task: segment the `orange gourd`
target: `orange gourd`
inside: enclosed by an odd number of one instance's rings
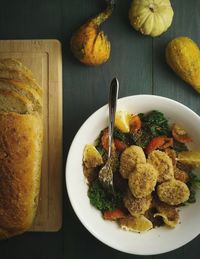
[[[110,55],[111,46],[110,42],[104,32],[100,30],[100,25],[109,18],[113,11],[115,3],[114,0],[110,0],[108,4],[106,9],[93,18],[88,21],[77,30],[73,35],[71,39],[71,48],[72,52],[77,59],[81,62],[87,65],[93,65],[91,66],[99,65],[106,62],[109,59]]]

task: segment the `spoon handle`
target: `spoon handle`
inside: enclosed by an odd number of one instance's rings
[[[110,87],[109,96],[109,145],[108,154],[108,158],[110,158],[112,149],[113,135],[115,120],[116,107],[117,103],[119,88],[119,83],[117,78],[114,78],[111,83]]]

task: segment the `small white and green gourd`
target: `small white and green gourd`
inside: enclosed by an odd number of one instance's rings
[[[174,13],[171,4],[169,0],[133,0],[130,7],[129,12],[129,19],[131,24],[135,30],[139,31],[143,34],[145,35],[149,35],[153,37],[158,36],[165,32],[170,26],[172,22]]]

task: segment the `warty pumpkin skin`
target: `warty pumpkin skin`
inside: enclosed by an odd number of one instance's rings
[[[185,81],[191,85],[196,91],[200,93],[200,52],[199,48],[196,43],[189,38],[187,37],[178,37],[169,42],[166,49],[166,58],[167,62],[172,69]]]
[[[113,11],[115,3],[115,1],[111,0],[105,10],[93,18],[80,27],[73,35],[71,39],[71,49],[75,57],[81,62],[87,65],[93,65],[91,66],[99,65],[106,62],[110,56],[111,46],[110,42],[104,32],[99,30],[100,25],[109,18]]]
[[[153,37],[161,35],[164,32],[169,28],[172,22],[174,13],[169,0],[132,0],[131,6],[129,10],[129,18],[130,22],[134,29],[141,32],[142,34],[149,35]]]

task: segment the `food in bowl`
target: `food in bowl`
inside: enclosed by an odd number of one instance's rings
[[[108,145],[108,128],[102,129],[97,139],[94,144],[89,144],[85,146],[83,157],[83,169],[88,185],[88,196],[92,205],[102,212],[104,220],[115,220],[122,229],[138,232],[142,232],[159,226],[166,225],[173,228],[179,223],[179,207],[190,203],[195,202],[195,188],[200,188],[200,179],[193,173],[193,169],[200,164],[200,152],[189,151],[187,144],[193,140],[185,131],[185,130],[175,123],[171,127],[162,112],[155,110],[145,114],[140,114],[134,115],[126,111],[121,111],[117,112],[114,134],[114,141],[112,149],[112,165],[114,173],[114,183],[115,193],[110,193],[103,188],[98,179],[98,172],[105,163],[107,159]]]

